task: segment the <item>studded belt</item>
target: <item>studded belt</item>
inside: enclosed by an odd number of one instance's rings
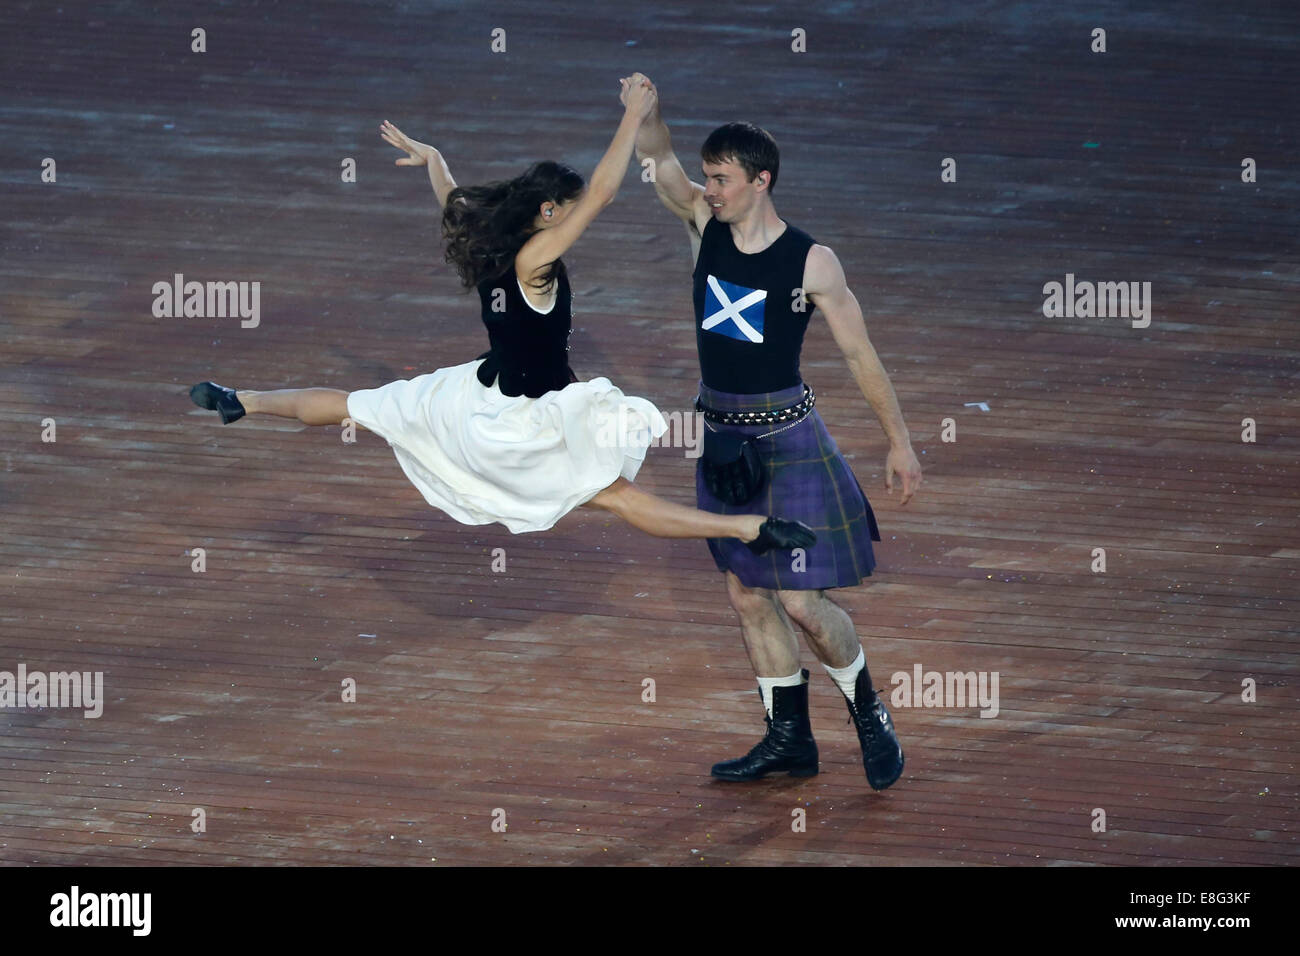
[[[768,411],[748,412],[725,412],[709,408],[703,404],[697,394],[695,408],[702,413],[707,422],[732,426],[767,425],[799,420],[807,416],[815,406],[815,395],[810,387],[805,384],[803,400],[787,408]]]

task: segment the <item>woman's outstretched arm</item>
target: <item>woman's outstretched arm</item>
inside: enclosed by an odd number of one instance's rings
[[[389,122],[385,120],[380,129],[382,137],[390,144],[408,153],[408,157],[396,159],[395,164],[401,166],[426,166],[432,186],[435,192],[440,208],[445,207],[448,195],[455,188],[456,184],[442,155],[435,147],[412,140]]]
[[[535,233],[521,249],[516,258],[516,266],[521,276],[531,275],[562,256],[576,241],[604,207],[612,201],[626,173],[634,149],[637,132],[654,105],[655,95],[652,87],[638,87],[626,92],[625,112],[613,140],[592,175],[587,187],[578,203],[558,226]]]
[[[622,95],[625,107],[625,112],[611,144],[593,172],[588,189],[592,193],[602,198],[606,205],[613,200],[624,178],[635,147],[636,137],[644,120],[650,115],[656,101],[656,93],[652,87],[642,87],[634,91],[625,89]]]

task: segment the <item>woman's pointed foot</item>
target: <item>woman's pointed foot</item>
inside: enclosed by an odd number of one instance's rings
[[[806,548],[812,546],[817,540],[815,532],[809,527],[801,522],[788,520],[776,517],[769,517],[760,528],[758,538],[745,544],[757,555],[762,555],[771,550],[786,550],[798,547]]]
[[[231,423],[246,415],[246,410],[237,397],[235,390],[218,385],[210,381],[205,381],[190,388],[190,396],[194,403],[200,407],[218,412],[224,425]]]

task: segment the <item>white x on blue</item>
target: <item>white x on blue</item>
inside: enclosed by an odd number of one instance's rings
[[[705,308],[716,306],[716,310],[705,317],[701,324],[701,330],[712,331],[738,339],[742,337],[753,343],[762,343],[766,290],[753,290],[731,283],[721,283],[712,275],[708,275]],[[734,293],[745,293],[733,303],[724,284]],[[729,320],[734,324],[732,328],[718,327]],[[747,319],[743,313],[754,308]]]

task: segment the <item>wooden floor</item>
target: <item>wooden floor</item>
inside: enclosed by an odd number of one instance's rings
[[[1205,0],[1166,13],[1121,3],[843,4],[820,11],[727,3],[553,7],[516,1],[458,6],[329,1],[307,5],[9,4],[0,15],[3,253],[0,259],[0,670],[103,672],[102,717],[61,708],[0,709],[0,861],[10,864],[942,864],[1283,864],[1297,862],[1297,583],[1300,402],[1294,89],[1300,84],[1300,10],[1282,3],[1246,9]],[[584,510],[540,536],[461,526],[423,504],[382,440],[262,418],[226,427],[188,402],[190,383],[364,388],[470,359],[485,347],[476,308],[442,260],[431,190],[376,134],[383,118],[442,148],[462,183],[509,176],[548,156],[590,173],[618,122],[616,77],[640,68],[653,77],[688,171],[711,128],[744,117],[771,129],[783,148],[777,212],[837,251],[895,387],[927,479],[906,508],[882,489],[886,441],[818,317],[801,363],[827,422],[872,499],[883,533],[876,576],[837,597],[857,623],[878,687],[912,670],[997,672],[1001,709],[894,707],[908,769],[887,793],[869,791],[843,701],[809,653],[821,775],[729,786],[708,777],[712,762],[744,753],[762,733],[762,711],[736,621],[703,543],[653,540]],[[697,379],[685,233],[631,170],[617,199],[568,258],[575,290],[574,366],[675,411],[686,409]],[[1082,280],[1151,282],[1152,320],[1043,317],[1043,285],[1069,273]],[[178,273],[198,281],[260,281],[261,320],[153,317],[153,285]],[[679,448],[654,449],[641,481],[676,502],[693,500],[693,464]],[[1093,27],[1106,28],[1108,53],[1089,52]],[[939,181],[944,157],[957,160],[958,182]],[[1258,182],[1241,182],[1242,158],[1256,160]],[[194,27],[206,30],[206,53],[189,51]],[[806,30],[807,53],[791,52],[793,29]]]

